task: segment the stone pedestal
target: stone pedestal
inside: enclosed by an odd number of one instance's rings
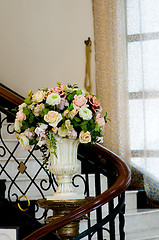
[[[89,198],[82,199],[62,200],[48,200],[42,199],[38,200],[38,203],[40,207],[53,210],[53,216],[51,216],[45,219],[46,222],[56,221],[56,219],[69,213],[69,212],[74,210],[85,204],[93,199],[94,198],[89,197]],[[87,216],[80,218],[73,221],[67,224],[56,231],[56,234],[63,240],[68,240],[78,235],[79,233],[79,222]]]

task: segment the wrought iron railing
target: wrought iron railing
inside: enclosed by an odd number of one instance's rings
[[[116,216],[119,216],[119,230],[120,240],[125,240],[124,225],[125,201],[125,196],[124,192],[130,182],[130,171],[124,162],[117,156],[108,150],[101,146],[91,147],[80,145],[78,151],[78,158],[81,162],[82,175],[77,174],[73,179],[73,183],[74,187],[79,187],[76,181],[80,179],[82,180],[83,190],[86,197],[90,197],[90,183],[90,174],[94,174],[95,199],[85,205],[56,221],[44,226],[28,237],[24,238],[27,240],[36,240],[40,238],[73,220],[78,218],[86,214],[88,214],[87,226],[85,230],[76,237],[72,239],[75,240],[80,239],[86,236],[88,240],[94,239],[94,234],[97,233],[97,240],[104,240],[106,234],[109,240],[116,240],[116,235],[115,222]],[[0,110],[1,111],[0,126],[0,155],[1,159],[0,164],[0,179],[7,179],[7,185],[6,198],[11,202],[15,202],[18,204],[18,200],[20,196],[28,196],[31,188],[34,186],[34,191],[36,191],[38,198],[44,198],[50,190],[55,192],[57,185],[54,176],[49,172],[44,171],[44,167],[39,155],[35,152],[34,148],[27,152],[26,156],[22,160],[19,156],[20,147],[18,141],[14,139],[14,146],[9,147],[5,139],[9,139],[8,143],[11,143],[10,139],[14,136],[14,132],[12,128],[12,124],[7,122],[7,120],[11,121],[15,116],[3,106]],[[35,219],[40,221],[47,216],[47,211],[42,211],[37,207]],[[101,186],[102,177],[101,176],[107,177],[107,183],[108,189],[102,193]],[[91,222],[90,212],[96,210],[96,222],[93,226]],[[25,176],[28,181],[28,185],[24,187],[19,184],[23,181],[21,176]],[[102,206],[106,204],[108,205],[108,214],[104,217]],[[14,171],[10,171],[11,163],[13,163]],[[30,172],[33,168],[30,164],[34,163],[34,171]],[[38,181],[38,177],[42,172],[42,178]]]

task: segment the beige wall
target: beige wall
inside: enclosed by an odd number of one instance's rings
[[[93,92],[95,92],[94,73],[94,51],[93,28],[93,23],[92,4],[91,0],[0,0],[0,82],[24,96],[27,95],[28,90],[32,89],[34,91],[42,87],[51,87],[55,86],[57,81],[60,81],[65,84],[70,83],[77,83],[83,88],[85,69],[85,46],[84,41],[90,36],[93,43],[92,46],[92,70]]]

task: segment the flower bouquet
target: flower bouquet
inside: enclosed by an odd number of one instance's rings
[[[57,176],[58,187],[52,196],[47,197],[48,200],[73,199],[83,198],[85,196],[76,193],[72,187],[72,176],[78,171],[79,167],[77,160],[77,148],[79,143],[89,144],[101,142],[103,136],[104,126],[107,121],[107,114],[103,117],[101,117],[101,111],[102,109],[99,101],[96,96],[78,88],[77,84],[71,85],[62,85],[58,82],[58,86],[50,89],[46,88],[43,88],[34,93],[29,91],[28,96],[16,111],[16,116],[14,128],[15,132],[19,134],[19,139],[21,147],[26,150],[30,150],[33,144],[35,149],[39,149],[43,154],[44,166],[47,170],[48,160],[48,149],[50,153],[50,162],[49,171]]]
[[[76,84],[72,85],[62,85],[59,81],[57,86],[50,89],[42,88],[36,92],[29,91],[28,96],[16,111],[16,117],[14,126],[15,132],[19,134],[19,139],[21,147],[26,150],[30,150],[32,145],[35,145],[35,149],[40,149],[43,154],[45,160],[45,155],[48,150],[52,149],[54,155],[57,157],[56,151],[57,147],[57,141],[61,141],[63,138],[72,139],[78,139],[80,143],[85,143],[85,144],[98,142],[102,140],[103,134],[104,126],[107,121],[107,114],[103,117],[101,117],[101,111],[102,109],[99,101],[96,95],[90,94],[84,90],[79,89]]]

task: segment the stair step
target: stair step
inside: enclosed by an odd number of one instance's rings
[[[135,213],[136,212],[126,214],[126,220],[125,218],[126,226],[126,230],[127,232],[142,231],[153,228],[158,228],[159,226],[158,220],[159,218],[159,209],[151,210],[153,209],[147,209],[145,210],[138,211]],[[136,224],[137,223],[139,224]]]
[[[159,240],[159,229],[154,228],[150,228],[152,229],[142,232],[144,231],[140,231],[129,234],[127,232],[126,236],[126,239],[129,240]]]
[[[7,239],[12,240],[17,240],[18,230],[18,228],[0,228],[0,240],[9,240]]]

